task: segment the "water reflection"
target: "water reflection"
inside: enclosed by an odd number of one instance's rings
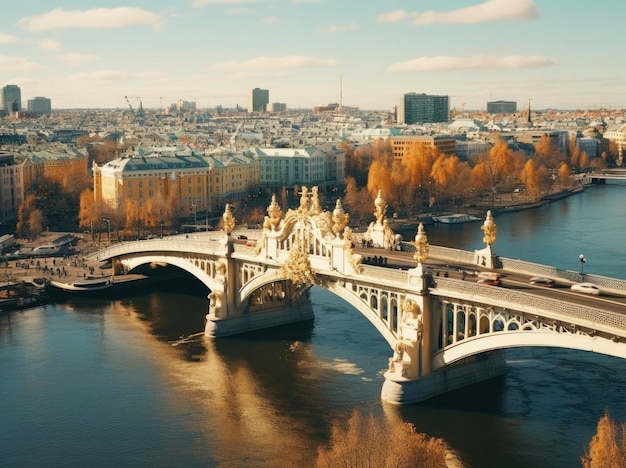
[[[176,382],[177,390],[185,393],[202,408],[197,417],[212,428],[211,456],[220,464],[238,466],[242,463],[261,466],[271,460],[281,460],[281,466],[306,465],[316,456],[317,444],[310,442],[324,440],[336,414],[327,410],[327,405],[337,391],[335,377],[339,375],[358,375],[362,371],[353,363],[339,360],[330,363],[315,354],[311,341],[314,329],[312,322],[256,332],[242,336],[217,340],[207,339],[199,328],[204,313],[182,311],[202,310],[206,305],[202,299],[165,293],[161,293],[113,303],[110,312],[134,321],[135,325],[148,331],[160,345],[155,346],[163,372]],[[163,345],[170,348],[164,352]]]

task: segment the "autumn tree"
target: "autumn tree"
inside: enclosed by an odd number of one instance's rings
[[[532,200],[538,200],[541,196],[541,186],[539,178],[539,174],[534,160],[530,158],[526,163],[521,173],[521,180],[525,185],[526,191]]]
[[[561,186],[564,187],[568,186],[571,180],[571,170],[568,164],[566,163],[562,163],[559,168],[558,171],[558,181]]]
[[[30,219],[32,212],[37,209],[37,200],[36,196],[31,194],[26,197],[24,201],[20,206],[18,210],[18,214],[16,228],[16,232],[19,237],[25,238],[29,238],[31,234]]]
[[[583,468],[626,468],[626,424],[619,424],[610,418],[608,411],[598,420],[596,435],[593,436],[585,453],[581,458]]]
[[[466,192],[470,173],[467,163],[461,162],[457,156],[439,155],[432,167],[431,176],[435,189],[440,197],[444,199],[451,199],[453,203]]]
[[[429,437],[424,434],[417,433],[412,425],[408,423],[391,425],[382,420],[376,419],[372,416],[364,419],[356,410],[346,424],[336,424],[332,427],[331,438],[327,446],[318,448],[317,467],[333,468],[338,466],[351,467],[376,467],[385,468],[409,466],[436,468],[446,466],[446,449],[442,440]]]
[[[39,236],[44,229],[45,219],[43,213],[40,209],[36,208],[30,212],[28,221],[30,238],[35,239]]]
[[[560,164],[566,157],[562,153],[557,143],[547,134],[543,134],[539,143],[535,144],[535,161],[538,167],[540,166],[544,166],[550,169],[554,169],[558,168]]]
[[[377,140],[374,146],[374,159],[368,171],[367,188],[370,194],[375,197],[380,189],[382,195],[388,203],[395,202],[397,193],[392,175],[392,170],[394,158],[391,146],[388,141]]]
[[[346,210],[350,212],[351,219],[357,219],[364,220],[372,216],[373,208],[373,197],[366,188],[359,189],[354,178],[349,176],[346,180],[346,186],[344,200]]]
[[[89,229],[93,236],[93,229],[102,216],[101,210],[96,205],[94,194],[91,189],[85,189],[80,193],[79,210],[79,227],[83,229]]]

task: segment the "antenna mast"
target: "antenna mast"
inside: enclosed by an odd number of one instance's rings
[[[342,107],[342,76],[340,73],[340,101],[339,106],[340,104],[340,110]]]

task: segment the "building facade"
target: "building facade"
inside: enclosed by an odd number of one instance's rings
[[[442,154],[451,155],[456,154],[456,139],[452,137],[442,136],[425,136],[420,135],[416,136],[401,136],[388,138],[395,159],[400,160],[404,159],[407,155],[414,151],[435,151]]]
[[[22,110],[21,103],[21,90],[19,86],[15,85],[7,85],[2,88],[1,94],[2,100],[2,108],[7,114],[11,114]]]
[[[249,113],[256,112],[265,112],[268,104],[269,104],[269,90],[266,90],[258,88],[255,88],[250,91],[249,95],[248,110]]]
[[[254,187],[259,186],[260,163],[251,156],[245,157],[240,154],[211,154],[197,153],[185,146],[138,147],[132,154],[122,157],[101,166],[93,165],[95,202],[106,212],[120,212],[128,201],[139,207],[145,207],[149,201],[154,205],[174,207],[179,218],[188,218],[195,217],[200,213],[214,213],[223,211],[225,204],[243,197]]]
[[[285,112],[287,108],[287,104],[283,103],[274,102],[274,103],[267,104],[266,111],[270,113],[274,113]]]
[[[35,114],[38,116],[51,114],[51,101],[49,98],[41,97],[35,97],[28,100],[27,103],[27,108],[28,112]]]
[[[252,190],[259,187],[260,181],[261,163],[251,152],[236,152],[228,150],[221,150],[207,155],[205,158],[212,168],[209,175],[209,189],[210,211],[214,213],[224,212],[225,204],[241,199],[250,194]]]
[[[25,198],[23,176],[23,165],[17,161],[12,153],[2,151],[0,154],[0,220],[8,220],[17,218],[19,208]]]
[[[505,101],[499,100],[501,101],[495,101],[487,102],[487,113],[492,114],[513,114],[517,112],[517,103],[513,101]]]
[[[318,147],[302,148],[255,148],[254,152],[260,163],[260,184],[262,188],[268,189],[277,193],[284,187],[293,187],[294,185],[317,186],[324,191],[336,189],[343,186],[345,173],[345,151],[334,145],[330,144]]]
[[[399,124],[405,124],[409,125],[419,123],[429,123],[448,122],[450,117],[449,100],[449,96],[408,93],[402,96],[399,102],[397,113],[397,120]]]

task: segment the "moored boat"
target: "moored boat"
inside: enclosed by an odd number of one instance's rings
[[[447,224],[454,224],[470,222],[479,221],[481,220],[481,218],[468,214],[458,213],[456,214],[445,215],[439,216],[433,216],[432,218],[435,222]]]

